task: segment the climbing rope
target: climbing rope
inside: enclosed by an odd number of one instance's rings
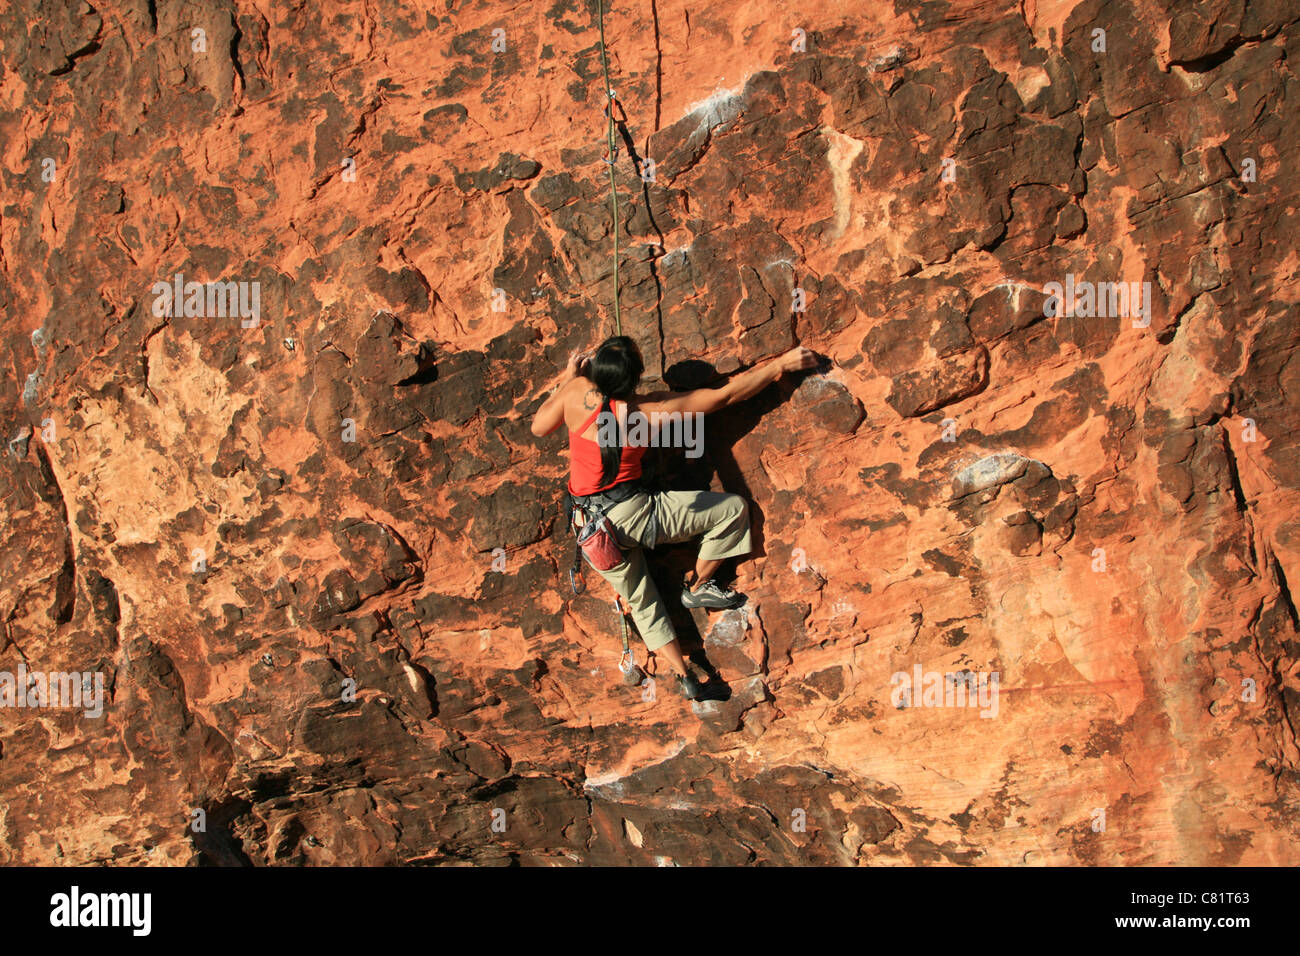
[[[619,262],[619,221],[615,173],[618,149],[615,126],[614,105],[622,108],[610,83],[604,25],[604,11],[603,0],[598,0],[600,39],[600,49],[604,80],[604,88],[608,99],[604,106],[604,111],[608,119],[607,130],[607,151],[604,160],[608,166],[610,183],[613,220],[613,231],[614,253],[613,266],[615,335],[622,335],[620,310],[618,270]]]
[[[619,296],[619,219],[615,173],[618,150],[615,125],[614,106],[624,113],[621,123],[626,121],[626,115],[610,82],[604,26],[604,9],[603,0],[598,0],[598,11],[600,38],[599,42],[606,97],[604,112],[607,118],[607,148],[604,160],[608,166],[611,194],[611,203],[613,222],[613,281],[614,289],[613,306],[615,335],[622,335]],[[619,614],[622,636],[622,653],[618,664],[626,679],[637,670],[635,656],[630,647],[628,626],[622,600],[616,596],[615,604]]]

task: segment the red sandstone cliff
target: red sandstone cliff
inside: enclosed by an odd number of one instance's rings
[[[1284,0],[943,2],[799,6],[617,1],[606,17],[611,75],[628,119],[618,158],[623,326],[641,344],[650,377],[693,386],[803,343],[835,363],[709,419],[705,457],[657,456],[661,482],[742,492],[753,501],[759,552],[737,570],[746,610],[676,615],[681,633],[732,687],[731,700],[694,706],[619,683],[617,621],[603,582],[575,599],[562,581],[572,547],[556,520],[564,438],[532,439],[527,421],[566,355],[612,331],[612,247],[596,4],[211,3],[18,1],[0,14],[0,261],[7,453],[0,469],[0,669],[103,673],[105,709],[0,708],[0,862],[11,863],[1288,863],[1297,863],[1297,613],[1289,583],[1300,579],[1296,236],[1299,14]],[[260,320],[157,313],[155,282],[257,282]],[[897,704],[895,678],[895,674],[998,673],[997,710]],[[1049,283],[1147,283],[1149,317],[1043,313]],[[692,553],[677,547],[658,556],[665,593]]]

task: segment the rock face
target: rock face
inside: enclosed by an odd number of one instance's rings
[[[563,432],[534,440],[527,426],[568,353],[613,331],[613,245],[596,2],[530,5],[289,4],[16,1],[0,14],[0,262],[7,449],[0,472],[0,671],[102,677],[103,705],[0,708],[0,863],[1297,864],[1298,619],[1290,581],[1300,581],[1300,316],[1295,235],[1300,14],[1285,0],[944,2],[800,6],[615,2],[605,17],[612,81],[626,115],[617,156],[623,329],[641,344],[651,385],[696,386],[804,343],[833,361],[708,419],[705,457],[654,453],[660,486],[735,490],[752,500],[757,553],[736,568],[745,609],[686,613],[672,598],[690,548],[660,548],[655,564],[685,643],[731,686],[731,699],[696,704],[618,679],[619,623],[603,581],[574,598],[563,579],[573,545],[556,513],[566,462]]]

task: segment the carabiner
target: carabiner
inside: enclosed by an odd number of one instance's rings
[[[568,573],[572,590],[575,595],[579,595],[585,592],[586,588],[585,583],[580,571],[575,573],[571,568]]]

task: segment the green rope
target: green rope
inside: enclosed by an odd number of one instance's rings
[[[608,166],[610,183],[613,224],[613,242],[614,326],[616,335],[622,335],[619,293],[619,220],[615,172],[615,159],[617,147],[614,113],[615,95],[610,83],[604,27],[604,9],[603,0],[598,0],[600,39],[600,49],[604,80],[604,88],[606,97]],[[620,603],[619,614],[622,633],[622,645],[623,653],[620,663],[630,655],[629,635],[627,621]]]
[[[598,0],[600,36],[600,48],[604,79],[605,92],[608,99],[606,106],[608,118],[607,134],[608,138],[608,163],[610,182],[613,219],[614,257],[613,268],[614,290],[614,312],[615,334],[622,335],[619,299],[619,286],[618,275],[619,255],[618,237],[619,224],[617,195],[615,181],[616,132],[613,110],[615,95],[610,85],[604,27],[604,11],[603,0]]]

